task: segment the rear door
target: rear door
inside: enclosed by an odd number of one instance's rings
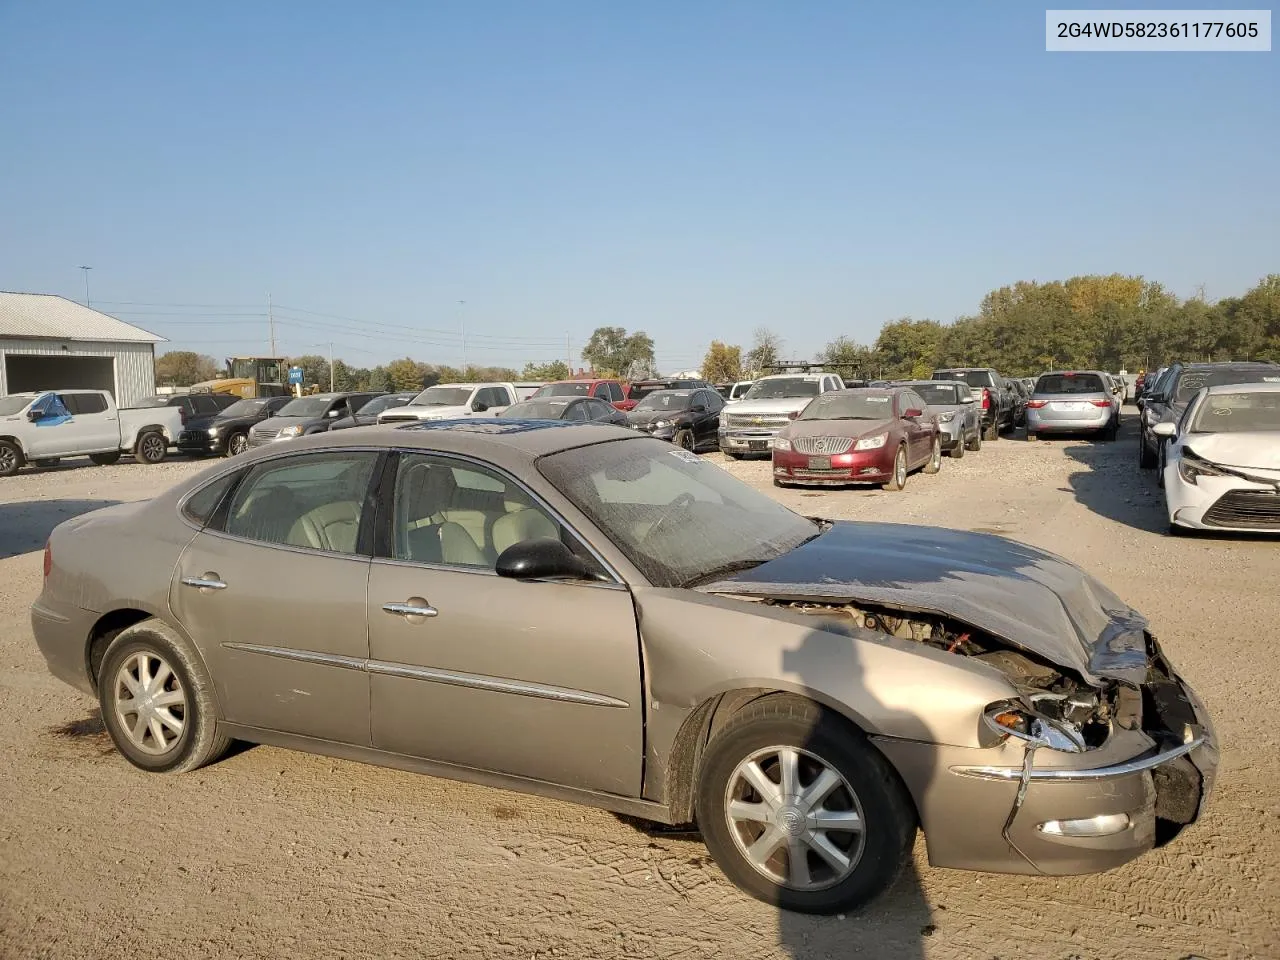
[[[396,753],[626,796],[640,795],[643,748],[643,712],[637,625],[629,589],[606,572],[553,512],[507,474],[475,461],[416,452],[403,454],[381,490],[379,515],[385,518],[369,583],[370,676],[373,746]],[[515,581],[495,575],[494,557],[514,542],[544,536],[560,537],[607,578],[608,582]],[[478,525],[454,521],[469,518],[478,505],[486,515]],[[473,496],[478,489],[494,490],[487,503]]]
[[[174,614],[214,666],[219,703],[228,722],[344,743],[369,745],[366,597],[370,559],[365,544],[371,540],[369,493],[380,455],[363,451],[323,451],[268,459],[251,467],[210,524],[197,534],[180,557],[169,593]]]

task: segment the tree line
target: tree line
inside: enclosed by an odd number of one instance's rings
[[[1280,359],[1280,274],[1271,274],[1241,296],[1209,302],[1201,295],[1182,300],[1157,283],[1135,275],[1076,276],[1064,281],[1023,281],[992,291],[983,298],[977,313],[948,323],[905,317],[885,322],[873,343],[863,345],[850,336],[836,336],[812,360],[862,376],[887,379],[923,378],[938,366],[993,366],[1008,376],[1029,376],[1054,368],[1148,370],[1176,360]],[[436,365],[407,357],[368,369],[334,358],[332,380],[335,390],[415,391],[439,382],[544,381],[570,378],[572,371],[565,361],[526,364],[523,368]],[[594,375],[638,379],[657,375],[654,340],[646,333],[613,326],[597,327],[580,354]],[[783,339],[770,328],[757,328],[750,348],[713,340],[701,366],[703,376],[715,383],[762,375],[782,356]],[[157,384],[182,387],[226,374],[214,358],[187,351],[171,351],[156,359]],[[304,369],[304,384],[330,388],[329,360],[319,355],[304,355],[287,361]]]

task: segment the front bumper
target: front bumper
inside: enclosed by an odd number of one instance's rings
[[[203,454],[220,453],[225,450],[225,438],[221,436],[209,436],[209,434],[184,431],[179,435],[176,446],[179,451],[190,454]]]
[[[1194,484],[1183,480],[1176,459],[1164,467],[1164,490],[1169,523],[1180,528],[1229,532],[1280,533],[1280,494],[1275,487],[1230,476],[1215,477],[1199,476]]]
[[[648,424],[629,424],[630,428],[635,431],[644,435],[651,436],[655,438],[669,441],[673,440],[676,432],[676,427],[673,423],[663,427],[656,428]]]
[[[953,450],[961,445],[964,440],[964,422],[957,418],[951,421],[938,423],[941,448],[944,452]]]
[[[897,447],[886,444],[881,448],[828,456],[812,456],[791,451],[773,450],[773,472],[775,479],[798,484],[846,484],[859,482],[882,483],[891,479]]]
[[[764,427],[720,429],[718,433],[718,440],[721,451],[727,453],[743,453],[766,454],[770,452],[772,441],[783,428],[783,426],[766,428]]]
[[[1080,755],[1042,749],[1032,752],[1008,741],[994,748],[941,747],[896,740],[874,740],[903,776],[916,801],[933,865],[996,872],[1050,875],[1086,874],[1112,869],[1140,856],[1159,843],[1158,822],[1174,832],[1200,818],[1213,787],[1219,760],[1218,743],[1209,716],[1193,690],[1173,674],[1144,692],[1144,730],[1116,730],[1104,746]],[[1096,836],[1057,835],[1050,825],[1067,821],[1088,822],[1115,821]]]

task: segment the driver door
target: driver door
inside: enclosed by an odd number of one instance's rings
[[[401,453],[380,494],[381,525],[368,588],[369,656],[373,747],[389,752],[618,795],[638,796],[642,785],[643,711],[638,630],[630,591],[620,582],[517,581],[495,575],[495,557],[514,542],[541,537],[559,537],[587,559],[591,556],[561,522],[509,476],[476,461],[419,453]]]

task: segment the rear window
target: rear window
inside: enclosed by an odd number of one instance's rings
[[[1100,377],[1095,374],[1046,374],[1039,378],[1035,390],[1036,394],[1078,394],[1107,393],[1108,389]]]
[[[558,396],[583,396],[587,395],[590,384],[586,382],[572,382],[570,383],[556,383],[548,384],[538,389],[533,396],[539,398]]]
[[[1178,383],[1175,398],[1176,402],[1189,402],[1203,387],[1232,384],[1263,382],[1280,382],[1280,368],[1275,369],[1259,368],[1229,369],[1189,370],[1184,371]]]
[[[938,384],[921,384],[914,388],[927,404],[934,405],[955,405],[961,402],[957,386]],[[963,395],[968,396],[967,392]]]
[[[935,372],[930,379],[935,380],[949,380],[963,382],[972,387],[995,387],[994,378],[990,371],[982,370],[940,370]]]

